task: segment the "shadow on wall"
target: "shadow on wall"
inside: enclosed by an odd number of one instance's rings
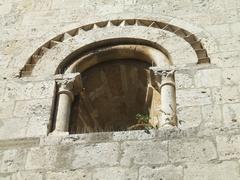
[[[136,114],[149,115],[151,107],[151,100],[147,100],[148,96],[147,91],[151,82],[150,77],[150,69],[149,71],[150,64],[136,60],[130,59],[124,59],[122,60],[115,60],[99,64],[90,68],[82,73],[82,77],[83,91],[76,96],[73,103],[70,119],[70,133],[78,133],[102,131],[118,131],[127,130],[127,128],[137,123]]]

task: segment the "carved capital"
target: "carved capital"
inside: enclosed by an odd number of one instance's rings
[[[56,80],[58,88],[59,88],[58,93],[59,94],[67,94],[72,100],[73,102],[74,98],[74,92],[75,92],[79,89],[80,83],[80,73],[74,73],[70,74],[66,74],[62,75],[63,76],[57,79]]]
[[[162,78],[164,77],[165,78],[169,77],[173,77],[174,74],[176,70],[160,70],[155,72],[158,74],[160,74]]]
[[[155,81],[157,81],[156,84],[158,84],[158,88],[159,90],[165,85],[170,85],[174,87],[175,87],[175,85],[174,74],[176,70],[174,69],[161,69],[157,68],[159,69],[152,69],[153,73],[154,73]]]
[[[59,91],[63,90],[67,90],[72,91],[72,90],[74,86],[74,84],[75,78],[71,78],[73,79],[66,79],[58,80],[56,81],[59,88]]]

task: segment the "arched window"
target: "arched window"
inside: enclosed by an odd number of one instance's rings
[[[53,121],[51,117],[49,132],[58,133],[78,133],[102,131],[113,131],[133,129],[142,129],[149,126],[156,128],[177,126],[176,110],[175,81],[175,70],[179,73],[185,68],[191,68],[200,64],[210,63],[210,59],[207,52],[214,42],[211,37],[202,30],[197,27],[180,22],[176,19],[171,21],[172,24],[160,21],[141,19],[119,19],[97,22],[81,26],[58,35],[45,43],[32,54],[20,72],[18,76],[47,77],[54,77],[57,83],[57,89]],[[177,26],[182,24],[187,30]]]
[[[167,55],[160,50],[150,46],[139,44],[129,44],[112,45],[96,48],[85,53],[66,67],[61,78],[57,79],[58,89],[58,97],[56,117],[54,133],[65,132],[73,134],[78,133],[106,131],[119,131],[133,129],[143,129],[147,127],[177,126],[176,111],[175,84],[174,81],[174,69],[171,69],[171,62]]]

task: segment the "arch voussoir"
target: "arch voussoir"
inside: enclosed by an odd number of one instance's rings
[[[74,55],[74,53],[80,53],[87,47],[94,48],[94,43],[104,41],[108,43],[115,39],[127,38],[132,39],[135,41],[142,40],[150,42],[157,45],[162,48],[163,52],[167,54],[172,61],[174,65],[176,65],[183,62],[176,59],[174,53],[182,49],[189,54],[184,53],[182,55],[178,53],[178,59],[184,59],[183,55],[188,58],[190,56],[189,60],[185,62],[190,64],[194,63],[198,64],[210,62],[207,52],[203,45],[196,35],[180,27],[179,22],[175,20],[171,20],[170,23],[143,19],[122,19],[118,20],[109,20],[85,25],[65,32],[53,38],[37,49],[29,59],[21,71],[21,76],[30,76],[41,75],[44,70],[46,75],[50,75],[56,73],[56,69],[66,61],[69,57]],[[200,29],[190,27],[196,34],[202,33]],[[46,72],[45,66],[49,67],[50,71]],[[185,23],[184,27],[188,27]],[[172,46],[173,42],[175,46]]]

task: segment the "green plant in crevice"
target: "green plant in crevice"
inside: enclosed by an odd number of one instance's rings
[[[143,114],[138,113],[137,115],[136,113],[136,119],[138,124],[148,124],[150,119],[149,115]]]
[[[149,134],[150,132],[149,130],[154,128],[150,122],[151,117],[150,119],[149,115],[143,114],[138,113],[137,115],[136,113],[136,117],[137,123],[127,128],[127,130],[143,130],[147,133]]]

